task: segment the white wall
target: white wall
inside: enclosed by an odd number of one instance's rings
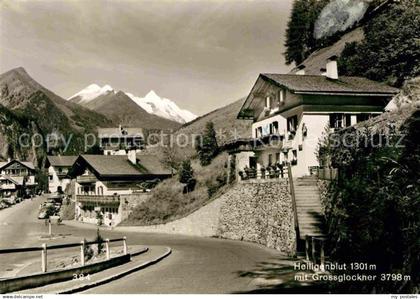
[[[297,150],[297,165],[292,166],[292,170],[293,176],[298,177],[309,174],[309,167],[314,166],[319,166],[316,154],[318,143],[324,132],[326,127],[329,123],[329,114],[304,114],[300,120],[296,138],[296,142],[292,146],[294,150]],[[305,124],[307,131],[307,136],[305,137],[303,136],[302,131],[303,124]],[[302,145],[302,149],[303,150],[299,151],[299,145]]]
[[[48,179],[49,189],[50,193],[57,192],[58,187],[61,187],[64,192],[67,186],[71,181],[72,180],[67,178],[61,179],[59,178],[56,169],[52,166],[51,165],[48,169],[48,173],[49,177]],[[52,176],[52,179],[50,179],[50,176]]]
[[[287,122],[286,118],[280,115],[275,115],[275,116],[256,122],[252,124],[252,136],[253,138],[257,138],[256,134],[255,133],[255,129],[259,127],[263,127],[272,123],[276,121],[278,122],[279,126],[279,134],[286,134],[287,128]],[[260,137],[262,136],[257,136]]]
[[[279,122],[279,133],[284,132],[285,138],[283,143],[283,147],[290,148],[288,152],[288,161],[290,162],[293,157],[293,150],[297,150],[297,165],[292,165],[292,172],[295,177],[298,177],[308,175],[310,166],[319,166],[316,154],[317,146],[320,139],[322,137],[326,127],[329,123],[329,114],[316,113],[297,113],[298,117],[298,125],[295,137],[290,139],[287,132],[287,119],[280,115],[276,115],[270,118],[257,122],[252,125],[252,136],[256,139],[255,128],[269,124],[275,121]],[[272,154],[272,161],[275,162],[276,158],[276,153],[280,153],[280,162],[285,161],[285,156],[280,145],[278,148],[269,148],[265,149],[259,153],[258,163],[267,167],[269,159],[269,154]],[[304,124],[307,130],[307,136],[304,138],[302,130]],[[355,121],[355,117],[352,117],[352,125]],[[303,150],[298,150],[300,145]]]

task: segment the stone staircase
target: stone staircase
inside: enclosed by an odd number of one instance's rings
[[[295,179],[294,182],[296,205],[300,239],[303,240],[307,236],[323,236],[323,219],[320,195],[316,179],[315,177],[308,176]]]

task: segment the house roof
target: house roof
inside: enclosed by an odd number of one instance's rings
[[[28,168],[28,169],[35,170],[35,167],[33,163],[28,161],[12,160],[11,161],[1,162],[0,163],[0,169],[2,169],[15,162],[16,162]]]
[[[357,94],[375,94],[393,95],[399,93],[398,89],[361,77],[352,77],[342,76],[337,79],[331,79],[325,76],[319,75],[307,75],[285,74],[260,74],[261,77],[273,83],[286,88],[296,93],[311,93],[315,94],[322,93],[334,93]]]
[[[50,165],[59,167],[60,166],[64,166],[62,167],[68,166],[72,166],[76,160],[77,158],[77,156],[48,156],[47,158]]]
[[[152,155],[146,155],[139,153],[136,155],[137,161],[141,169],[141,170],[148,174],[161,175],[170,175],[172,174],[171,170],[165,167],[162,163],[158,156]]]
[[[9,181],[16,185],[23,185],[23,179],[25,178],[21,177],[13,177],[13,178],[7,175],[2,175],[1,174],[0,179],[4,179]]]
[[[108,137],[144,137],[144,133],[142,128],[123,128],[117,127],[115,128],[98,128],[98,136],[99,138]]]
[[[126,155],[81,155],[80,157],[94,169],[99,175],[104,176],[138,176],[142,174],[128,159]]]

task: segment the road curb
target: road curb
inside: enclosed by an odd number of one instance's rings
[[[69,289],[57,292],[56,294],[72,294],[84,291],[119,279],[123,277],[145,268],[155,264],[162,260],[168,256],[172,253],[172,249],[170,247],[166,247],[166,249],[164,253],[156,258],[152,260],[147,261],[141,264],[130,269],[112,276],[98,281]]]

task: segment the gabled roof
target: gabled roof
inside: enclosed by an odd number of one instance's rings
[[[10,161],[4,162],[0,162],[0,170],[16,162],[24,166],[29,169],[34,170],[35,170],[35,167],[33,163],[28,161],[12,160]]]
[[[78,159],[82,159],[88,164],[101,176],[138,176],[142,174],[128,159],[126,155],[81,155]]]
[[[4,179],[9,181],[16,185],[23,185],[23,177],[13,177],[13,178],[7,175],[2,175],[1,174],[0,179]]]
[[[83,167],[83,165],[89,165],[91,169],[101,177],[110,177],[139,178],[143,178],[146,176],[170,176],[172,172],[164,167],[157,156],[149,155],[137,155],[137,164],[135,165],[131,163],[126,155],[81,155],[76,160],[71,171],[71,175],[77,175]]]
[[[61,166],[64,167],[72,166],[76,160],[77,158],[77,156],[49,156],[47,157],[49,165],[59,167]]]
[[[142,128],[123,128],[117,127],[115,128],[98,128],[98,136],[99,138],[110,137],[144,137],[144,133]]]
[[[387,95],[392,95],[397,94],[399,90],[384,84],[380,83],[361,77],[352,77],[342,76],[335,80],[321,75],[307,75],[285,74],[261,74],[260,76],[264,79],[269,81],[281,87],[284,87],[295,93],[304,93],[313,94],[326,93],[349,94],[353,94],[376,95],[380,94]]]
[[[172,174],[171,170],[166,168],[161,162],[158,156],[154,155],[146,155],[139,153],[136,156],[137,162],[141,170],[148,174],[161,175],[170,175]]]

